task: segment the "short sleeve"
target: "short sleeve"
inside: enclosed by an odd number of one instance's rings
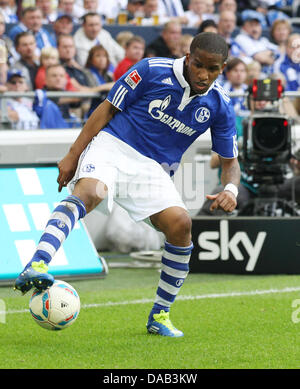
[[[122,111],[132,104],[136,101],[143,96],[147,88],[149,76],[149,67],[147,59],[144,59],[135,65],[130,68],[119,80],[117,80],[113,87],[110,91],[107,97],[108,101],[117,108]]]
[[[236,158],[238,155],[237,139],[237,135],[235,123],[235,113],[231,102],[228,104],[224,104],[221,110],[220,115],[219,113],[211,126],[212,150],[224,158]]]

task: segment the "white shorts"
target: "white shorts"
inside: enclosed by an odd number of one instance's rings
[[[159,163],[143,155],[127,144],[105,131],[101,131],[91,142],[83,152],[79,160],[77,170],[71,184],[74,185],[81,178],[96,178],[108,187],[108,193],[106,199],[102,201],[101,208],[106,208],[105,210],[111,212],[114,200],[129,213],[132,219],[138,222],[143,220],[149,223],[150,216],[170,207],[177,206],[186,209],[186,208],[171,178],[163,169]]]

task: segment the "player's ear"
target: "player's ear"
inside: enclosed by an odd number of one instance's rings
[[[224,62],[221,68],[220,73],[221,75],[223,73],[225,66],[226,68],[227,62]]]
[[[190,53],[186,53],[185,64],[188,65],[190,58]]]

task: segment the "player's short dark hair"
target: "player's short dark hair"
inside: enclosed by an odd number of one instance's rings
[[[191,43],[190,52],[192,54],[197,50],[195,49],[200,49],[205,51],[209,53],[220,54],[224,62],[225,62],[228,56],[228,46],[226,42],[219,34],[211,32],[203,32],[196,35]]]

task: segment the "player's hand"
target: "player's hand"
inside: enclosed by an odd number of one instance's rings
[[[212,195],[207,195],[206,198],[213,201],[210,207],[210,211],[213,211],[219,208],[223,209],[226,212],[233,212],[237,205],[236,197],[235,196],[231,191],[226,190]]]
[[[58,191],[61,192],[62,188],[66,186],[74,176],[77,168],[78,158],[74,156],[70,151],[58,164],[59,174],[57,180],[57,181],[59,185]]]

